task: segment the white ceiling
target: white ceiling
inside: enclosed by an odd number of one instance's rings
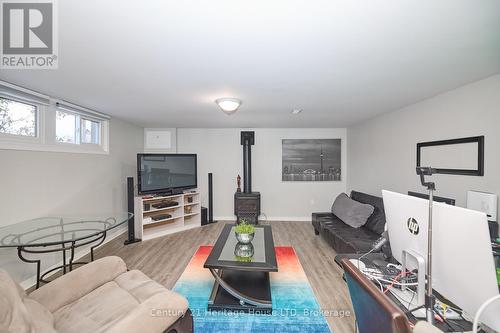
[[[92,108],[146,127],[345,127],[383,112],[391,111],[437,94],[500,72],[500,0],[409,0],[343,0],[314,1],[276,0],[213,0],[209,1],[159,0],[136,1],[124,0],[59,0],[59,70],[1,70],[1,79]],[[226,96],[239,97],[244,103],[236,114],[228,116],[219,111],[213,100]],[[292,108],[303,108],[304,112],[297,116],[289,114]]]

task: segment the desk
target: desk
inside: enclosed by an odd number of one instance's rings
[[[72,270],[74,265],[84,264],[87,262],[74,262],[75,249],[87,245],[92,245],[90,249],[91,262],[94,258],[93,250],[104,242],[107,234],[110,230],[119,226],[128,221],[134,215],[129,213],[125,213],[111,214],[106,216],[86,218],[81,217],[77,218],[69,217],[49,217],[30,220],[0,228],[0,248],[17,248],[17,252],[18,256],[23,262],[36,264],[37,277],[36,284],[36,288],[39,288],[40,284],[50,282],[44,278],[52,272],[62,269],[63,274]],[[61,265],[41,274],[41,259],[33,259],[34,255],[61,252],[63,261]]]
[[[447,324],[438,322],[434,325],[444,332],[453,332],[472,331],[472,323],[465,320],[447,320],[453,328],[453,331]],[[369,254],[363,257],[363,261],[370,262],[376,266],[381,267],[380,263],[384,262],[387,263],[391,263],[385,259],[383,254],[379,253],[372,253],[374,254]],[[414,324],[419,320],[423,319],[418,319],[412,314],[407,312],[407,307],[400,302],[395,296],[389,292],[385,294],[403,311],[407,314],[408,320]],[[340,261],[345,258],[348,259],[356,259],[360,258],[363,254],[340,254],[335,257],[335,261],[340,267],[341,265]],[[444,301],[448,304],[450,303],[444,299],[437,293],[435,293],[436,298]]]

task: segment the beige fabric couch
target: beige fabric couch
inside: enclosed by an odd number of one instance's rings
[[[0,270],[0,332],[31,333],[76,332],[80,333],[113,332],[177,332],[192,331],[192,320],[187,301],[184,297],[167,289],[150,279],[138,270],[127,271],[126,265],[121,258],[112,256],[103,258],[83,266],[26,295],[20,286],[14,282],[6,272]]]

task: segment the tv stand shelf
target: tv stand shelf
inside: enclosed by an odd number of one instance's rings
[[[201,200],[199,192],[186,192],[186,193],[167,196],[156,196],[152,198],[144,198],[140,196],[135,197],[134,203],[135,223],[135,237],[142,240],[146,240],[189,229],[201,226]],[[153,205],[171,201],[176,202],[176,205],[162,208],[154,208]],[[165,215],[165,218],[154,221],[151,217]]]

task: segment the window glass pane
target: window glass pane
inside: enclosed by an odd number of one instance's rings
[[[100,123],[95,121],[93,121],[86,119],[82,119],[81,128],[82,134],[81,138],[81,142],[84,143],[99,144],[100,130]]]
[[[37,107],[29,104],[23,103],[0,97],[0,133],[36,137],[36,117]]]
[[[77,139],[76,131],[77,133],[76,118],[77,116],[73,114],[61,111],[56,111],[56,138],[57,142],[70,143],[76,144],[77,142],[76,137]]]

